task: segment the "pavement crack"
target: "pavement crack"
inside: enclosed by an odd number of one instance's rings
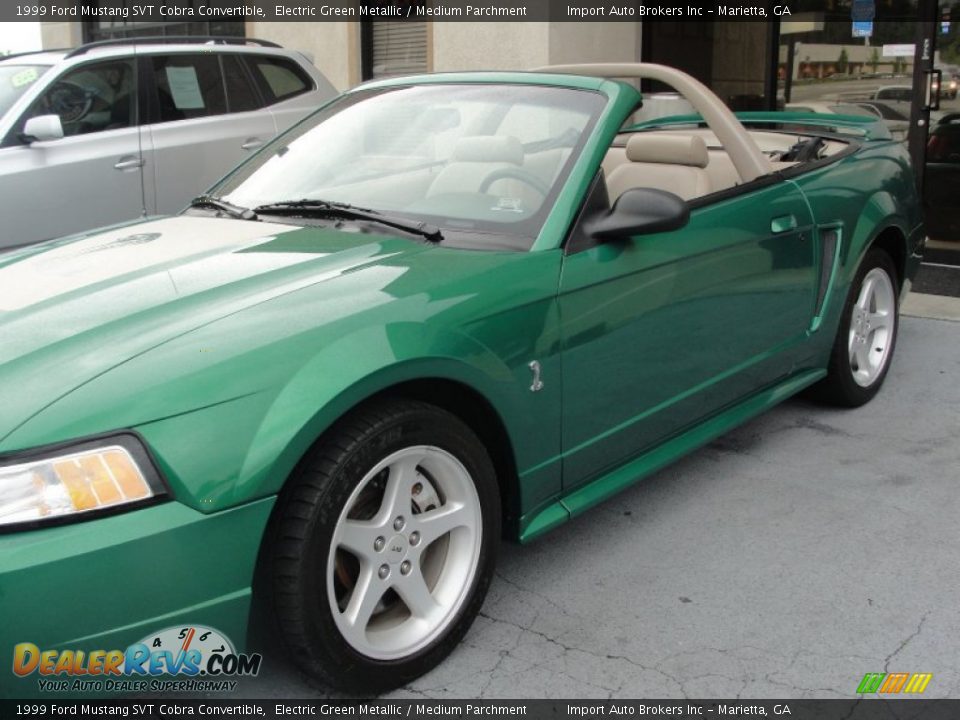
[[[540,631],[534,630],[530,627],[526,627],[510,621],[494,617],[481,610],[478,614],[482,617],[496,623],[501,623],[518,629],[522,632],[528,632],[550,643],[558,646],[566,652],[576,650],[584,651],[580,648],[569,646],[551,637]]]
[[[508,578],[499,571],[495,571],[494,576],[506,584],[523,593],[526,593],[540,599],[563,614],[570,617],[577,617],[565,608],[561,606],[554,600],[550,597],[529,588],[525,587],[517,582]]]
[[[495,623],[501,623],[533,635],[561,649],[565,657],[567,653],[578,652],[594,658],[624,662],[643,671],[654,673],[661,676],[675,684],[685,699],[689,697],[685,691],[681,680],[658,667],[646,665],[625,655],[609,653],[601,654],[586,648],[568,644],[537,630],[506,620],[494,617],[481,609],[479,616]],[[578,677],[577,681],[606,692],[610,698],[621,689],[597,685]],[[501,657],[493,671],[500,666],[505,658],[511,655],[518,645],[519,641],[511,650],[501,651]],[[490,686],[490,680],[484,687],[484,691]]]
[[[606,654],[606,659],[625,662],[644,671],[656,673],[676,684],[682,695],[686,700],[688,697],[683,686],[683,682],[676,677],[665,671],[659,665],[653,666],[649,666],[634,660],[626,655],[618,654]]]
[[[885,658],[884,665],[884,673],[889,672],[889,667],[892,660],[913,640],[918,636],[919,636],[926,621],[932,612],[933,611],[927,611],[921,618],[917,626],[913,633],[903,640],[896,650]]]

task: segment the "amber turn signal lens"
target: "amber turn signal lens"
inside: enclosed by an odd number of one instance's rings
[[[136,461],[127,449],[118,445],[109,446],[71,453],[67,452],[42,459],[0,468],[0,525],[74,514],[121,505],[153,497],[154,492]]]

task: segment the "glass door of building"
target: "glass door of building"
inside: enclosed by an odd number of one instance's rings
[[[809,0],[795,13],[779,22],[777,72],[778,77],[777,104],[782,108],[823,113],[871,115],[884,122],[895,139],[904,142],[909,150],[924,200],[929,234],[936,239],[960,241],[960,69],[960,0]]]

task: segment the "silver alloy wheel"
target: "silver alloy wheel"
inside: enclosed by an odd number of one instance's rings
[[[848,356],[854,381],[861,387],[870,387],[881,374],[888,361],[892,344],[895,324],[896,298],[891,278],[882,268],[874,267],[863,278],[858,298],[852,307],[848,341]]]
[[[477,571],[482,539],[482,522],[479,498],[469,471],[452,454],[433,446],[412,446],[390,454],[366,474],[347,501],[337,523],[328,556],[326,579],[328,599],[333,617],[344,639],[358,652],[373,659],[388,660],[404,658],[426,647],[448,627],[462,607]]]

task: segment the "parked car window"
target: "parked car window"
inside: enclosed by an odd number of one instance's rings
[[[19,98],[45,73],[50,69],[48,65],[0,65],[0,117],[6,114]]]
[[[212,54],[178,54],[153,57],[153,68],[159,103],[160,122],[177,121],[224,114],[228,111],[218,55]]]
[[[837,114],[841,114],[859,116],[864,116],[878,118],[882,117],[880,112],[874,108],[866,105],[851,104],[845,103],[839,103],[831,107]]]
[[[875,109],[881,116],[885,120],[902,121],[906,121],[910,120],[907,116],[895,109],[883,103],[873,103],[868,106]]]
[[[269,105],[293,97],[311,89],[313,84],[308,75],[294,62],[285,58],[263,57],[257,56],[250,58],[254,73],[267,100]]]
[[[88,64],[72,70],[52,82],[21,119],[18,125],[18,133],[29,118],[52,114],[59,115],[65,137],[126,128],[136,125],[137,94],[135,65],[132,59],[128,58]]]
[[[222,56],[224,79],[227,92],[228,108],[231,113],[252,111],[262,108],[263,104],[241,60],[235,55],[226,55]]]
[[[875,99],[882,100],[903,101],[908,102],[912,100],[912,90],[908,88],[892,87],[894,88],[883,88],[877,91]]]

